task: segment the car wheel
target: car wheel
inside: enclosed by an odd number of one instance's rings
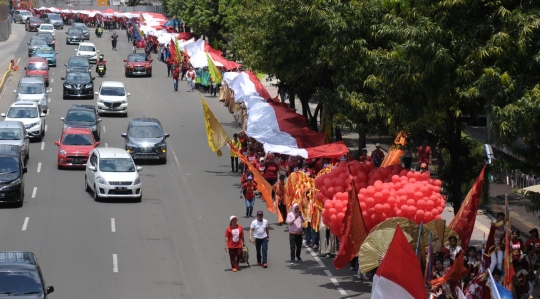
[[[98,199],[100,199],[98,194],[97,193],[97,188],[95,184],[94,186],[93,197],[94,201],[96,201],[96,202],[100,200]]]
[[[85,175],[85,190],[86,192],[90,192],[91,190],[91,189],[88,185],[87,181],[87,177]]]
[[[28,151],[24,159],[24,165],[26,166],[29,160],[29,151]]]

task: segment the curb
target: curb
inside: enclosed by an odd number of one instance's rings
[[[11,79],[13,71],[13,68],[15,65],[12,59],[12,63],[11,61],[8,68],[5,72],[0,82],[0,99],[2,98],[5,92],[5,88],[7,84]]]

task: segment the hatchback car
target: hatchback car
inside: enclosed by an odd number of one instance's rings
[[[27,252],[14,251],[10,252],[0,252],[0,297],[12,298],[13,297],[17,298],[35,299],[39,298],[44,299],[48,298],[48,294],[54,292],[54,286],[46,286],[40,266],[35,256],[32,252]]]
[[[77,44],[83,41],[84,39],[83,34],[83,30],[80,28],[76,27],[72,27],[65,33],[67,34],[66,39],[66,45],[73,44]]]
[[[48,110],[48,93],[43,79],[41,78],[26,77],[21,79],[19,83],[18,87],[14,92],[16,95],[16,101],[30,101],[38,103],[42,110],[45,112]]]
[[[49,32],[44,32],[46,31],[39,32],[39,30],[36,34],[36,36],[41,37],[46,39],[47,43],[48,46],[54,49],[55,47],[55,37]]]
[[[32,15],[29,11],[25,10],[15,10],[13,16],[15,24],[16,23],[21,23],[21,24],[25,23],[25,22],[28,17],[32,17]]]
[[[101,198],[131,198],[141,202],[142,196],[142,184],[138,171],[142,170],[142,167],[136,166],[131,156],[124,149],[118,148],[96,148],[90,152],[90,159],[86,166],[85,177],[85,190],[88,192],[92,191],[94,200],[98,201]]]
[[[45,134],[45,129],[44,131],[45,123],[45,115],[42,111],[38,104],[33,102],[14,102],[9,108],[7,113],[1,113],[0,116],[5,118],[6,121],[18,121],[24,124],[30,138],[34,138],[40,141],[42,140]]]
[[[79,56],[71,56],[66,65],[65,63],[66,68],[66,72],[68,73],[74,68],[78,68],[79,71],[80,69],[81,68],[86,68],[90,73],[91,71],[91,67],[88,58]]]
[[[59,118],[64,122],[64,129],[69,127],[74,128],[86,128],[91,130],[96,140],[100,141],[101,125],[101,120],[94,105],[87,105],[77,104],[71,106],[67,113],[66,117]]]
[[[89,40],[90,38],[90,32],[86,24],[82,23],[73,23],[72,25],[73,27],[71,28],[80,28],[82,30],[83,34],[83,36],[82,34],[84,40]]]
[[[28,31],[38,31],[39,26],[42,24],[42,20],[36,17],[30,16],[31,17],[27,17],[25,21],[25,30]]]
[[[43,79],[47,87],[49,84],[49,68],[48,63],[46,59],[41,57],[33,57],[28,60],[27,66],[25,67],[26,77],[38,77]]]
[[[42,47],[37,49],[35,53],[35,57],[41,57],[46,59],[49,66],[51,66],[56,67],[57,63],[57,59],[56,55],[58,54],[53,48],[49,47]]]
[[[80,43],[77,49],[75,49],[77,52],[77,56],[84,57],[88,59],[90,63],[95,63],[97,62],[99,50],[97,50],[95,45],[92,43],[87,42],[84,42]]]
[[[123,82],[113,81],[104,81],[101,85],[99,92],[95,92],[98,96],[97,105],[97,109],[100,114],[105,113],[122,114],[127,117],[128,113],[128,101],[127,99],[131,94],[126,92]]]
[[[52,34],[54,36],[56,32],[56,31],[53,25],[49,24],[46,24],[42,23],[38,28],[38,32],[48,32]]]
[[[159,160],[163,163],[166,163],[167,157],[167,146],[166,139],[171,135],[167,133],[164,133],[161,123],[156,118],[135,118],[130,121],[127,129],[127,133],[122,133],[121,136],[125,138],[125,147],[127,152],[132,156],[134,160],[141,159],[155,159]]]
[[[33,36],[27,44],[28,44],[28,57],[33,57],[37,49],[43,47],[49,46],[46,39],[42,37],[37,36]]]
[[[94,98],[94,85],[93,81],[95,78],[91,77],[88,72],[80,71],[73,71],[67,73],[66,77],[61,77],[61,80],[64,80],[63,87],[63,99],[66,99],[70,97],[84,97],[92,99]]]
[[[99,146],[100,142],[95,141],[92,131],[86,128],[65,128],[60,139],[54,142],[58,147],[58,168],[60,169],[69,167],[74,168],[82,167],[86,166],[89,156],[90,151]]]
[[[153,58],[148,58],[146,54],[142,53],[133,53],[128,55],[127,59],[124,59],[125,65],[125,76],[128,77],[128,76],[141,75],[151,77],[152,75],[152,64]]]
[[[22,206],[24,201],[24,175],[27,171],[26,167],[24,167],[24,159],[21,155],[21,150],[19,146],[15,145],[0,145],[0,202],[7,202],[11,203],[15,202]],[[4,282],[2,280],[2,274],[0,268],[0,287]],[[0,288],[0,298],[1,296],[1,287]]]
[[[23,157],[24,163],[26,165],[29,159],[29,137],[24,126],[22,122],[16,121],[0,121],[0,145],[14,145],[19,146],[21,153],[21,157]]]

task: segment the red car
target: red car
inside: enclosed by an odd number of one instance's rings
[[[134,53],[128,55],[127,59],[124,59],[125,65],[125,76],[144,75],[151,77],[152,75],[152,64],[153,58],[148,59],[146,54],[142,53]]]
[[[42,24],[42,20],[41,19],[37,17],[31,16],[26,19],[25,26],[25,30],[28,31],[38,31],[39,26]]]
[[[99,146],[100,142],[95,141],[94,137],[90,129],[82,128],[65,128],[60,139],[60,140],[54,142],[58,147],[58,168],[60,169],[66,167],[85,167],[89,157],[89,152],[93,150],[95,147]]]
[[[43,57],[31,57],[28,61],[27,66],[24,68],[26,72],[26,77],[41,77],[44,79],[46,86],[49,86],[49,68],[47,60]]]

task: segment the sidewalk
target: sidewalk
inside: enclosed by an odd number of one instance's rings
[[[24,37],[26,33],[25,28],[23,24],[18,24],[12,23],[12,32],[7,41],[0,42],[0,53],[2,53],[0,60],[0,72],[3,74],[9,65],[11,59],[15,59],[15,61],[22,56],[26,55],[26,51],[18,51],[20,46],[22,46],[20,42]]]

